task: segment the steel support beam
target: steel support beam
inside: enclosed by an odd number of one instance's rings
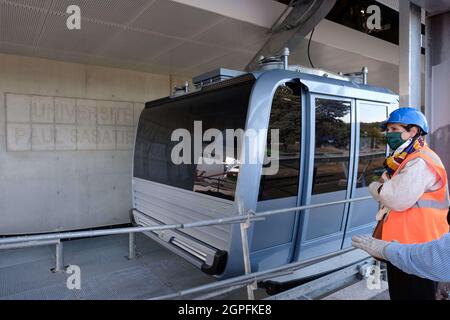
[[[286,12],[280,17],[280,21],[277,21],[271,30],[272,34],[261,49],[247,66],[245,70],[249,71],[258,69],[258,62],[261,56],[271,56],[280,54],[285,47],[293,51],[316,26],[322,21],[335,5],[336,0],[299,0],[293,2],[292,7],[287,8]]]
[[[400,106],[407,106],[421,110],[421,23],[421,8],[407,0],[401,0],[400,5],[400,59],[399,74]]]

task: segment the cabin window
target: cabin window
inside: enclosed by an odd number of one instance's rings
[[[351,102],[328,99],[316,99],[315,146],[315,155],[313,181],[313,195],[328,193],[345,190],[347,189],[349,174],[350,144],[351,136]]]
[[[387,119],[387,106],[367,104],[360,103],[358,110],[359,116],[360,134],[359,155],[358,174],[356,187],[359,188],[368,187],[371,182],[379,180],[384,170],[383,164],[386,156],[387,149],[387,145],[385,141],[384,134],[381,128],[381,123]]]
[[[255,79],[249,80],[238,79],[237,83],[218,89],[210,89],[200,93],[195,93],[189,96],[164,100],[157,104],[145,109],[142,113],[138,126],[134,159],[134,177],[225,199],[234,200],[236,186],[239,170],[237,140],[234,144],[234,149],[227,148],[227,129],[236,130],[245,128],[248,106],[251,92]],[[217,139],[210,136],[208,142],[204,134],[210,129],[217,133],[222,133],[223,139],[223,153],[218,153],[217,157],[221,158],[219,163],[208,164],[203,156],[205,148]],[[182,163],[174,163],[172,157],[174,148],[181,142],[172,140],[175,129],[190,135],[190,148],[185,148],[178,153],[189,160]],[[194,134],[194,128],[196,133],[200,132],[200,136]],[[215,149],[211,155],[216,156]],[[200,150],[201,154],[195,151]]]
[[[259,193],[259,201],[298,196],[301,141],[301,85],[294,83],[286,83],[277,89],[273,99],[269,125],[266,153],[267,156],[275,156],[279,153],[279,168],[277,173],[268,175],[262,175]],[[272,129],[279,130],[279,141],[278,145],[272,144],[271,137]],[[265,167],[271,167],[269,162]],[[275,146],[275,150],[270,149]]]

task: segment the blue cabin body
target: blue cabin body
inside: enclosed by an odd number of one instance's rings
[[[139,122],[134,153],[133,182],[133,202],[132,221],[138,225],[159,225],[200,221],[238,215],[240,205],[241,212],[257,212],[344,200],[369,195],[368,185],[383,173],[383,162],[388,152],[380,125],[394,109],[398,108],[398,96],[387,89],[319,76],[284,70],[251,73],[204,87],[199,91],[177,97],[169,97],[147,103]],[[344,250],[350,247],[351,235],[372,232],[378,207],[374,199],[275,215],[261,221],[252,222],[248,235],[252,271],[260,271]],[[279,129],[279,171],[273,175],[263,175],[264,165],[224,160],[224,165],[173,164],[170,158],[175,143],[171,134],[178,128],[194,134],[196,121],[202,121],[203,131],[214,127],[223,133],[225,129],[254,129],[268,132],[265,143],[258,144],[254,150],[262,158],[270,152],[271,129]],[[221,279],[244,273],[240,225],[233,224],[146,233],[147,235],[199,267],[205,272]],[[243,149],[255,148],[244,138]]]

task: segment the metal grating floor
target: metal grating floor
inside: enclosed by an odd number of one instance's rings
[[[64,242],[64,265],[78,265],[81,270],[81,290],[69,290],[66,285],[67,278],[71,275],[63,273],[53,273],[49,270],[55,265],[55,246],[38,247],[16,250],[0,251],[0,300],[8,300],[12,299],[23,300],[33,300],[96,299],[100,300],[123,299],[145,299],[171,293],[215,281],[213,277],[208,276],[181,258],[141,234],[136,234],[136,241],[138,258],[130,261],[126,257],[128,253],[128,235],[123,235],[77,240]]]
[[[4,251],[0,251],[0,300],[125,300],[146,299],[172,293],[204,284],[216,281],[213,277],[209,276],[165,248],[141,234],[136,234],[136,241],[138,259],[133,260],[127,260],[128,248],[128,235],[121,235],[77,240],[64,242],[64,265],[78,265],[81,270],[81,290],[69,290],[66,285],[67,279],[70,275],[63,273],[53,273],[49,270],[55,266],[55,246],[50,246]],[[362,282],[329,295],[325,300],[365,300],[369,299],[378,300],[389,300],[387,289],[380,293],[367,292]],[[247,298],[246,289],[242,288],[233,292],[218,296],[214,299],[223,300],[243,300]],[[268,297],[264,290],[260,289],[254,292],[258,300]]]

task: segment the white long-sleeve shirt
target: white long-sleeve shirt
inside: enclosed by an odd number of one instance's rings
[[[415,204],[425,192],[438,190],[442,185],[442,181],[433,168],[428,165],[424,159],[417,158],[408,162],[403,169],[396,174],[393,178],[386,181],[384,183],[376,182],[371,183],[369,187],[370,192],[375,199],[385,206],[395,211],[404,211],[414,206]],[[380,193],[377,192],[381,185],[382,187]]]

